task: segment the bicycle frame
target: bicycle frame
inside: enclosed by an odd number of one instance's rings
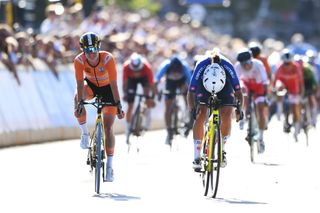
[[[96,97],[94,101],[95,102],[84,102],[84,104],[90,104],[97,108],[97,117],[95,122],[95,126],[92,134],[88,151],[87,162],[90,166],[91,168],[91,172],[94,168],[95,170],[95,191],[98,195],[100,192],[100,184],[101,170],[102,168],[102,172],[103,182],[105,182],[104,176],[104,161],[103,161],[105,157],[104,153],[105,147],[105,138],[103,130],[104,129],[102,115],[102,110],[104,106],[114,106],[114,104],[113,103],[105,102],[102,101],[101,97]]]

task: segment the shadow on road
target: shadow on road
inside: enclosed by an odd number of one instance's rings
[[[140,200],[141,198],[139,197],[126,195],[122,194],[114,193],[102,193],[100,194],[96,194],[92,196],[95,197],[105,199],[111,199],[117,201],[123,201],[136,200]]]
[[[229,199],[221,198],[217,198],[213,200],[217,200],[219,202],[223,202],[233,204],[247,204],[245,205],[250,204],[269,204],[265,202],[254,201],[242,200],[233,198]]]

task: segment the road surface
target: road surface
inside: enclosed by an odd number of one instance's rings
[[[0,212],[4,213],[15,212],[137,212],[197,212],[201,211],[220,212],[303,212],[320,212],[320,149],[319,130],[310,130],[310,146],[306,147],[303,133],[299,136],[300,141],[295,143],[292,136],[282,133],[282,125],[276,121],[272,121],[268,130],[265,134],[266,150],[264,154],[258,156],[257,163],[251,164],[249,154],[249,147],[244,140],[245,132],[240,130],[236,124],[233,125],[232,135],[226,146],[228,165],[222,170],[217,199],[203,197],[202,187],[199,175],[192,170],[193,146],[191,136],[187,139],[180,137],[175,139],[172,152],[164,143],[166,134],[164,130],[152,131],[146,133],[140,140],[140,153],[136,152],[135,147],[128,153],[123,135],[117,135],[114,161],[115,179],[114,183],[103,183],[100,196],[94,193],[94,175],[89,173],[89,168],[86,164],[86,151],[80,149],[79,140],[61,141],[17,147],[6,148],[0,150]]]

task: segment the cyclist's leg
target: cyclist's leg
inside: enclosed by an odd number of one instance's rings
[[[289,97],[288,97],[290,104],[292,108],[293,118],[294,130],[295,128],[294,135],[295,139],[297,142],[297,137],[300,132],[301,126],[301,110],[300,95],[297,95],[289,94]]]
[[[220,109],[220,114],[221,118],[220,129],[222,139],[222,143],[223,157],[221,167],[225,167],[227,163],[226,156],[225,146],[229,137],[230,137],[231,131],[232,119],[232,115],[233,107],[231,106],[223,106],[223,104],[232,104],[235,102],[234,97],[235,96],[231,95],[233,92],[232,86],[230,82],[227,82],[224,88],[217,94],[219,99],[221,100],[222,107]]]
[[[126,100],[128,104],[128,106],[126,114],[125,132],[125,133],[127,137],[130,131],[130,124],[132,116],[132,114],[134,103],[135,95],[137,87],[137,81],[136,79],[128,78],[127,88],[126,95]]]
[[[106,179],[108,182],[112,182],[114,178],[113,175],[113,160],[115,144],[115,137],[113,131],[113,126],[117,112],[117,111],[116,107],[104,107],[103,110],[103,119],[105,138],[105,142],[104,140],[105,146],[105,150],[107,158],[106,165]]]
[[[316,126],[317,121],[318,107],[315,94],[311,94],[308,98],[309,98],[309,102],[310,110],[311,123],[315,128]]]

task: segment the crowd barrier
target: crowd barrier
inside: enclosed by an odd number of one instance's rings
[[[0,66],[0,122],[0,148],[3,147],[52,141],[80,138],[80,130],[76,119],[73,114],[73,102],[76,85],[72,66],[59,66],[59,80],[46,67],[39,64],[36,71],[30,70],[26,71],[23,67],[18,66],[18,74],[22,84],[19,86],[11,73],[2,66]],[[163,117],[163,103],[158,103],[151,113],[152,117],[151,129],[163,128],[164,124]],[[87,114],[87,122],[90,130],[92,130],[96,115],[96,110],[94,107],[86,106]],[[116,119],[113,131],[117,134],[124,132],[124,119],[120,120]],[[122,77],[121,70],[119,69],[118,77],[119,91],[122,97],[122,86],[121,81]],[[126,109],[125,103],[123,108]]]

